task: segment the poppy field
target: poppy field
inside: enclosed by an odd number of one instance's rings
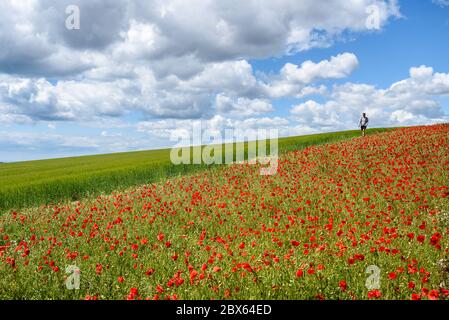
[[[406,128],[315,146],[281,154],[277,175],[261,176],[257,165],[241,164],[213,168],[196,173],[79,201],[6,212],[0,216],[0,299],[332,299],[449,299],[449,124]],[[69,288],[67,284],[75,275],[79,281],[78,288]]]
[[[152,183],[179,175],[189,174],[210,168],[211,165],[173,165],[170,160],[170,149],[127,152],[87,156],[8,163],[0,163],[0,214],[7,209],[24,208],[40,204],[51,204],[66,200],[77,200],[111,192],[116,190],[144,184]],[[308,146],[351,138],[359,135],[358,130],[323,133],[292,137],[279,138],[279,149],[280,153],[303,148]],[[391,128],[374,128],[368,133],[372,134],[389,130]],[[247,154],[247,143],[243,146],[245,154]],[[221,148],[225,150],[225,143]],[[232,147],[236,150],[236,144]]]

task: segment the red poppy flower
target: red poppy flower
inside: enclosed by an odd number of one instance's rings
[[[440,289],[442,294],[446,296],[446,297],[449,296],[449,290],[442,288]]]
[[[411,299],[414,300],[421,300],[421,296],[417,294],[413,293],[411,296]]]
[[[149,268],[151,269],[149,269],[144,273],[148,276],[150,276],[156,271],[152,268]]]
[[[292,240],[291,243],[293,246],[299,246],[300,244],[301,243],[295,240]]]
[[[372,290],[368,292],[368,298],[380,298],[381,296],[381,292],[378,290]]]
[[[98,275],[102,273],[103,268],[102,264],[97,264],[96,267],[96,272]]]
[[[397,278],[397,274],[394,272],[390,272],[388,276],[390,280],[395,280]]]
[[[190,273],[190,282],[192,285],[195,279],[198,274],[199,273],[195,270],[192,270]]]
[[[436,290],[431,290],[428,294],[428,298],[431,300],[438,300],[439,296],[439,292]]]

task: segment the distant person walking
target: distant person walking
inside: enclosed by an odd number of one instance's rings
[[[363,138],[365,135],[366,129],[369,121],[368,116],[367,118],[366,113],[363,113],[359,123],[360,128],[361,128]]]

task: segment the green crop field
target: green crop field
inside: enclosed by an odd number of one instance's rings
[[[170,149],[132,152],[43,160],[9,163],[0,163],[0,212],[30,206],[55,203],[62,200],[77,200],[87,196],[110,192],[114,190],[157,181],[164,178],[205,169],[210,166],[204,165],[173,165],[170,160]],[[354,137],[361,135],[358,130],[347,131],[290,137],[279,139],[279,152],[282,153],[303,148],[312,145],[326,143]],[[368,130],[368,135],[392,129],[379,128]]]

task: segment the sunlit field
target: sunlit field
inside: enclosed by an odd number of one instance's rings
[[[84,197],[106,193],[122,188],[158,181],[171,177],[206,169],[212,167],[205,165],[173,165],[170,160],[170,149],[157,150],[99,155],[79,157],[0,164],[0,212],[6,209],[15,208],[13,209],[40,204],[50,204],[55,203],[59,200],[78,200]],[[354,137],[360,134],[357,130],[283,138],[279,139],[279,151],[283,152],[300,149],[307,146]],[[388,129],[377,128],[369,130],[371,134],[388,130]],[[243,146],[247,152],[247,145]],[[233,145],[235,150],[238,145]]]
[[[0,217],[0,299],[447,299],[449,292],[448,275],[449,191],[449,125],[406,128],[285,152],[281,155],[277,175],[260,176],[258,166],[245,164],[218,167],[184,176],[175,177],[99,197],[88,197],[80,201],[13,211],[7,209]],[[79,269],[79,289],[70,290],[66,285],[74,266]],[[369,287],[369,278],[374,275],[366,270],[378,270],[378,288]]]

